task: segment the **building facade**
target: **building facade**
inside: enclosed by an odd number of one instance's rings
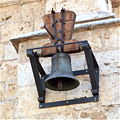
[[[120,78],[119,74],[120,70],[120,57],[119,53],[120,37],[120,0],[1,0],[0,3],[0,119],[49,119],[53,120],[59,119],[63,120],[70,119],[108,119],[120,119]],[[35,47],[39,47],[50,41],[46,31],[44,30],[42,16],[50,12],[52,8],[56,11],[60,11],[63,6],[66,10],[71,10],[75,12],[77,16],[73,35],[73,39],[80,41],[83,40],[88,40],[90,44],[98,62],[100,69],[100,81],[99,85],[100,89],[100,95],[99,102],[93,102],[89,103],[58,107],[39,109],[38,96],[36,87],[30,63],[28,58],[26,54],[26,49]],[[86,74],[85,76],[79,76],[80,86],[77,88],[70,91],[60,92],[53,91],[48,89],[46,91],[46,102],[71,99],[76,98],[84,97],[88,97],[92,96],[91,91],[91,87],[89,78]],[[71,55],[73,69],[83,69],[87,68],[86,61],[83,53]],[[50,58],[43,58],[40,60],[46,71],[48,74],[50,71]]]

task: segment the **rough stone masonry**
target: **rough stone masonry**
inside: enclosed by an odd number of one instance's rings
[[[47,119],[54,120],[59,119],[63,120],[70,119],[91,119],[95,120],[112,119],[120,119],[120,75],[119,77],[120,69],[120,54],[119,56],[120,50],[119,51],[120,39],[120,0],[1,0],[0,3],[0,119],[39,119],[43,120]],[[97,60],[100,67],[100,98],[99,102],[96,102],[81,104],[66,106],[50,108],[43,109],[39,109],[39,104],[37,100],[38,96],[29,60],[26,55],[26,49],[41,46],[50,41],[47,35],[47,32],[43,29],[43,25],[42,16],[45,14],[50,12],[51,8],[55,8],[55,11],[59,11],[63,7],[69,10],[73,10],[77,15],[76,22],[74,30],[73,39],[81,41],[82,40],[88,40],[92,48]],[[86,74],[85,76],[78,76],[81,85],[77,88],[70,91],[64,92],[58,92],[47,89],[46,98],[46,102],[62,100],[69,99],[73,98],[88,97],[92,96],[91,91],[91,87],[89,78]],[[73,70],[86,68],[86,61],[84,57],[83,53],[71,55],[72,62],[72,66]],[[50,71],[50,58],[41,58],[40,60],[46,71],[48,74]]]

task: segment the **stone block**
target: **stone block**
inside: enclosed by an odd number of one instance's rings
[[[22,64],[18,64],[18,85],[21,86],[34,85],[35,83],[34,76],[33,75],[32,68],[30,62],[29,62]],[[50,58],[46,58],[48,59],[41,59],[40,61],[42,65],[45,70],[45,71],[47,74],[50,73]]]
[[[119,111],[118,113],[119,109],[119,106],[114,106],[110,108],[106,107],[97,106],[93,107],[90,107],[86,109],[82,109],[78,111],[72,110],[71,112],[70,110],[65,112],[61,112],[53,114],[52,114],[50,118],[55,119],[59,119],[57,118],[62,119],[96,119],[94,120],[101,119],[119,119]],[[112,111],[112,115],[110,115],[111,113]]]
[[[34,6],[35,8],[34,3],[30,3],[28,4],[24,4],[21,6],[22,14],[22,20],[25,21],[34,21]]]
[[[87,69],[87,65],[85,56],[83,52],[79,52],[81,53],[72,54],[70,55],[71,59],[72,70],[75,71],[76,70],[80,70]]]
[[[23,118],[28,116],[28,117],[30,116],[35,116],[39,114],[50,114],[48,113],[52,114],[60,112],[70,111],[71,110],[72,112],[73,108],[67,106],[57,107],[47,108],[43,109],[39,109],[39,103],[37,99],[38,99],[37,90],[35,85],[31,85],[33,86],[19,87],[18,90],[17,94],[18,98],[18,101],[16,102],[15,113],[15,118]],[[49,101],[55,100],[53,101],[63,99],[65,92],[61,93],[63,92],[58,92],[47,90],[46,93],[46,102],[51,102]],[[45,118],[47,117],[46,115]],[[30,109],[29,107],[30,105]],[[30,117],[32,118],[34,117]]]
[[[17,53],[15,49],[11,43],[10,43],[6,45],[5,46],[5,51],[4,60],[11,60],[19,58],[18,57]]]
[[[12,38],[14,36],[22,34],[29,32],[31,32],[33,29],[33,23],[28,21],[28,22],[15,23],[7,24],[3,25],[1,28],[1,42],[5,42],[10,40],[10,38]]]
[[[39,2],[41,0],[1,0],[0,3],[0,7],[2,7],[6,6],[19,4],[20,6],[20,2],[22,4],[33,2]]]
[[[2,61],[4,57],[4,45],[0,44],[0,61]]]
[[[12,99],[18,97],[16,95],[17,91],[17,87],[18,89],[17,84],[17,80],[7,80],[9,81],[5,82],[5,99]]]
[[[22,10],[22,17],[23,21],[33,21],[37,19],[37,20],[41,20],[43,15],[45,12],[45,3],[47,2],[44,1],[30,2],[31,0],[28,2],[27,0],[27,4],[22,4],[21,8]],[[25,0],[21,1],[24,3],[25,3]],[[40,27],[39,25],[40,23],[37,25]]]
[[[20,0],[22,4],[34,2],[37,2],[41,0]]]
[[[100,74],[103,75],[118,75],[120,71],[120,66],[119,62],[120,60],[119,53],[120,51],[118,50],[110,50],[108,51],[104,51],[97,53],[95,53],[96,58],[98,62],[100,69]]]
[[[108,108],[106,109],[107,113],[107,118],[110,119],[120,119],[120,109],[119,105],[113,105],[115,106],[111,105],[106,107]]]
[[[120,39],[119,35],[120,27],[119,25],[117,26],[102,27],[99,29],[100,28],[89,30],[83,30],[75,32],[73,36],[73,39],[80,41],[83,40],[88,40],[89,43],[94,51],[99,51],[108,50],[115,49],[119,49],[120,42],[119,41],[119,37]]]
[[[119,115],[118,111],[119,107],[118,106],[114,106],[107,108],[109,107],[102,107],[98,106],[96,107],[90,108],[86,110],[84,111],[86,112],[81,111],[80,113],[80,117],[83,118],[98,119],[119,119]],[[112,116],[111,114],[110,116],[111,112],[115,115]]]
[[[37,99],[38,99],[37,90],[35,86],[36,85],[32,86],[34,85],[30,86],[24,87],[19,87],[17,94],[18,98],[18,101],[16,103],[15,110],[16,108],[15,113],[15,118],[23,117],[27,115],[29,116],[30,114],[30,116],[38,114],[42,113],[41,112],[41,110],[39,108],[39,103]]]
[[[17,101],[15,105],[15,118],[21,117],[27,115],[25,114],[31,115],[35,114],[36,110],[38,106],[38,103],[36,99],[37,99],[37,95],[36,88],[33,86],[30,87],[20,88],[19,87],[17,94],[17,96],[19,96]]]
[[[45,44],[49,42],[49,39],[45,37],[41,38],[41,40],[36,39],[34,38],[35,39],[30,39],[30,41],[24,42],[19,44],[19,59],[18,59],[20,64],[22,64],[28,62],[29,62],[29,58],[27,56],[26,50],[31,48],[40,47],[41,47]],[[43,60],[42,61],[44,60],[41,58],[39,58]]]
[[[45,14],[46,5],[46,1],[40,1],[36,3],[35,4],[36,7],[33,9],[35,9],[34,12],[34,32],[36,30],[40,30],[40,24],[44,23],[43,22],[42,16]]]
[[[68,119],[72,120],[77,119],[85,119],[90,120],[88,119],[92,120],[91,119],[95,120],[102,119],[100,120],[105,119],[118,119],[120,118],[119,115],[119,106],[117,105],[118,106],[106,107],[102,107],[98,106],[94,107],[91,107],[87,109],[84,109],[77,111],[73,109],[70,109],[64,112],[63,111],[52,113],[44,113],[31,116],[25,116],[20,118],[25,119],[43,119],[52,120],[50,119],[54,120],[58,119],[60,120],[64,120]]]
[[[11,5],[13,6],[0,7],[0,22],[2,22],[6,24],[7,23],[16,23],[21,22],[22,18],[21,20],[21,10],[20,5]],[[15,2],[13,0],[10,2]],[[10,1],[10,0],[7,2],[9,3]],[[19,0],[15,1],[17,2]],[[2,1],[5,2],[3,0]],[[1,2],[0,3],[1,5]]]
[[[14,115],[14,110],[15,100],[10,100],[8,101],[0,102],[0,119],[13,119]]]
[[[3,72],[1,66],[0,69],[0,82],[3,81],[3,77],[2,76]],[[2,64],[1,62],[0,64]]]
[[[6,4],[5,5],[9,3],[10,4],[11,3],[12,4],[17,1],[18,2],[21,0],[1,0],[0,3],[0,5]]]
[[[120,81],[119,76],[115,75],[110,75],[108,76],[101,76],[100,79],[100,103],[103,105],[111,105],[112,103],[112,105],[116,104],[120,104],[120,98],[119,100],[120,96],[120,93],[119,95],[120,91],[120,86],[119,85]]]
[[[34,76],[33,75],[32,68],[30,62],[25,62],[27,63],[19,64],[18,65],[18,85],[21,86],[34,85],[35,83]],[[50,58],[42,58],[41,57],[40,62],[44,69],[47,74],[50,73],[51,65],[50,67],[51,62]],[[29,60],[26,55],[25,58],[27,58]]]
[[[13,61],[7,62],[3,62],[1,65],[0,69],[0,73],[1,77],[0,75],[0,81],[14,80],[18,79],[17,78],[17,74],[16,76],[17,72],[17,61],[15,60]]]
[[[33,85],[35,84],[35,80],[34,79],[32,69],[30,63],[25,63],[23,64],[18,64],[18,76],[17,74],[18,78],[18,86],[22,86]]]
[[[91,89],[91,85],[90,80],[88,75],[83,75],[85,76],[77,76],[76,78],[79,80],[80,84],[77,88],[73,89],[74,90],[67,91],[67,99],[71,99],[85,97],[92,97]]]
[[[58,101],[67,100],[67,92],[65,91],[55,91],[47,89],[46,90],[46,102],[51,102]]]
[[[5,92],[4,87],[5,89],[5,83],[4,82],[0,82],[0,101],[4,101],[5,97]]]

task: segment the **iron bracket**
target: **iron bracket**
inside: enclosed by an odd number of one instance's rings
[[[27,56],[29,57],[33,73],[37,89],[38,93],[38,100],[40,104],[39,107],[41,108],[45,108],[59,106],[75,104],[91,102],[94,102],[99,100],[99,67],[94,55],[92,51],[88,42],[89,41],[76,41],[78,42],[66,43],[62,43],[54,45],[41,47],[35,48],[27,49]],[[52,47],[56,47],[63,46],[67,44],[73,44],[77,43],[80,45],[80,51],[84,51],[87,63],[88,69],[73,71],[73,75],[75,76],[89,74],[91,84],[92,88],[91,92],[92,90],[93,97],[87,97],[75,99],[61,101],[45,103],[45,88],[44,81],[49,75],[50,74],[46,74],[40,62],[39,61],[39,57],[36,51],[35,53],[34,50],[45,48]]]

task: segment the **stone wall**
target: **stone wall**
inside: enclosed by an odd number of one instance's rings
[[[77,40],[88,40],[94,52],[100,67],[100,98],[99,102],[97,102],[58,107],[46,109],[39,109],[39,105],[37,99],[38,96],[29,60],[26,55],[26,49],[33,47],[37,47],[41,46],[49,41],[48,36],[45,34],[42,35],[35,33],[36,35],[25,38],[16,38],[21,40],[18,47],[18,54],[10,41],[11,37],[35,31],[40,29],[40,24],[44,22],[42,22],[42,16],[50,11],[51,7],[57,10],[61,9],[61,6],[67,7],[67,9],[73,9],[78,15],[82,13],[91,12],[102,11],[107,12],[111,12],[111,0],[95,0],[98,2],[94,2],[94,0],[85,0],[85,2],[81,0],[72,0],[74,1],[60,0],[55,1],[47,0],[1,0],[0,3],[0,119],[53,119],[79,119],[83,118],[90,119],[120,119],[120,99],[119,95],[120,91],[119,85],[120,81],[119,80],[120,65],[119,63],[120,59],[119,52],[119,39],[120,23],[115,23],[104,25],[99,26],[92,23],[91,28],[87,23],[86,27],[77,27],[74,32],[73,38]],[[89,77],[87,76],[79,76],[81,86],[73,90],[66,92],[58,92],[52,91],[47,89],[46,98],[46,102],[68,99],[72,98],[76,98],[87,96],[87,97],[92,96],[91,91],[91,86],[89,81]],[[79,54],[71,55],[72,61],[72,67],[74,70],[79,68],[83,69],[86,68],[86,62],[83,53]],[[50,58],[41,58],[41,62],[47,72],[50,72]],[[118,9],[119,6],[117,6],[116,12],[115,12],[118,18],[120,13]],[[81,5],[81,9],[75,9],[80,7],[78,6]],[[87,10],[85,6],[89,7]],[[74,4],[76,6],[70,6]]]
[[[42,21],[41,16],[43,16],[44,13],[45,15],[45,1],[43,0],[0,0],[0,119],[7,119],[12,118],[14,117],[16,113],[15,112],[16,110],[15,105],[17,101],[18,97],[17,93],[18,87],[18,81],[17,72],[18,62],[19,54],[18,56],[15,49],[13,46],[10,41],[9,41],[11,37],[25,33],[34,31],[39,29],[39,25]]]

